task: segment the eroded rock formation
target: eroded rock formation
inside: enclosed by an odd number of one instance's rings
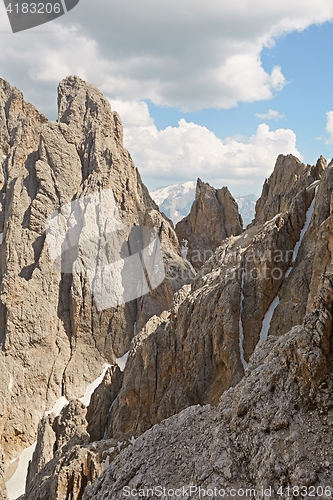
[[[50,410],[61,395],[71,399],[83,396],[86,386],[100,375],[104,362],[112,364],[127,351],[136,328],[141,329],[150,317],[170,307],[174,293],[186,280],[187,266],[182,259],[176,235],[168,220],[161,214],[142,183],[140,176],[122,142],[122,126],[119,116],[113,112],[107,99],[94,87],[76,77],[70,77],[59,84],[58,95],[59,116],[57,122],[50,122],[30,104],[25,102],[21,92],[0,79],[0,157],[3,164],[0,170],[1,278],[0,303],[0,435],[6,464],[22,450],[32,444],[36,439],[38,423],[46,410]],[[166,278],[160,286],[152,286],[148,294],[137,293],[135,300],[112,307],[98,308],[92,292],[92,280],[83,265],[78,273],[57,267],[51,259],[50,246],[45,238],[48,218],[64,207],[72,213],[70,221],[75,230],[79,223],[75,201],[111,192],[116,203],[106,215],[111,225],[113,218],[121,221],[119,241],[127,246],[133,227],[147,227],[158,235],[163,255]],[[97,224],[97,214],[88,227],[94,237],[85,250],[75,248],[77,261],[98,251],[112,249],[112,244],[95,237],[101,229]],[[121,279],[122,266],[117,269]],[[87,211],[80,218],[88,217]]]
[[[221,245],[226,238],[233,235],[237,235],[241,234],[243,227],[242,219],[238,211],[238,207],[236,202],[230,193],[227,187],[216,189],[198,179],[196,187],[196,196],[191,208],[189,215],[176,224],[176,232],[179,240],[187,249],[187,258],[192,264],[195,269],[199,269],[213,254],[217,247]]]
[[[175,296],[171,309],[151,318],[133,340],[121,388],[111,407],[102,441],[89,443],[82,441],[80,446],[81,454],[87,449],[97,465],[102,463],[105,471],[93,484],[85,489],[84,498],[122,498],[124,486],[151,487],[158,483],[167,487],[198,483],[204,486],[252,487],[295,484],[302,480],[318,485],[328,471],[325,463],[331,463],[331,453],[329,445],[317,452],[315,448],[316,439],[324,439],[325,420],[317,421],[318,413],[330,411],[328,401],[331,388],[331,376],[329,372],[332,294],[331,255],[324,243],[331,240],[330,198],[326,195],[333,179],[333,167],[320,160],[323,169],[309,168],[310,174],[302,177],[304,166],[295,160],[296,169],[300,168],[300,177],[294,193],[285,204],[286,211],[277,213],[269,220],[250,227],[241,236],[228,238],[201,270],[192,284],[184,286]],[[55,457],[33,482],[31,487],[38,500],[44,499],[57,470],[66,470],[69,453],[67,449],[61,456]],[[309,282],[306,287],[288,286],[289,281],[303,275],[304,265],[308,266]],[[299,440],[303,424],[303,419],[316,436]],[[110,391],[105,383],[99,390],[106,400]],[[83,461],[77,460],[76,470],[84,470]],[[280,322],[275,318],[288,313],[288,317]],[[286,439],[286,445],[277,447],[281,439]],[[306,449],[315,454],[306,459]],[[279,158],[274,170],[281,167]],[[289,314],[294,306],[296,314]],[[315,405],[310,412],[309,404]],[[333,423],[329,412],[328,421]],[[36,498],[30,495],[25,500]]]
[[[72,76],[59,85],[59,122],[51,123],[23,100],[20,93],[2,81],[3,117],[0,128],[5,159],[3,174],[3,221],[1,319],[3,351],[0,357],[2,442],[0,476],[3,483],[12,471],[7,460],[37,437],[36,450],[30,463],[24,500],[99,500],[123,498],[123,488],[200,486],[204,488],[257,488],[257,499],[263,486],[275,489],[270,498],[277,499],[278,487],[330,485],[333,478],[331,439],[333,374],[332,370],[333,244],[332,203],[333,165],[320,158],[315,166],[305,165],[291,155],[279,157],[257,203],[255,220],[243,233],[236,205],[227,189],[215,190],[199,180],[197,201],[183,226],[184,234],[177,229],[180,240],[215,251],[194,276],[181,257],[177,237],[167,219],[160,214],[145,189],[127,151],[123,149],[120,118],[111,111],[107,101],[95,88]],[[161,285],[135,301],[102,311],[97,309],[87,272],[60,273],[50,260],[45,237],[45,223],[50,214],[74,200],[111,190],[115,198],[114,213],[123,223],[114,246],[125,237],[133,244],[132,226],[155,228],[159,234],[167,276]],[[88,409],[80,400],[86,384],[98,376],[105,361],[112,365],[90,399]],[[58,415],[44,413],[61,394],[70,400]],[[130,350],[124,372],[115,366],[115,360]]]

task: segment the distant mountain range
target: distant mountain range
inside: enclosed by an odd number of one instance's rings
[[[157,204],[162,212],[176,224],[176,223],[189,214],[193,202],[195,198],[196,185],[196,181],[188,181],[188,182],[160,188],[150,192],[150,195]],[[255,209],[255,205],[257,197],[253,194],[243,196],[235,197],[245,227],[251,222],[254,217]]]

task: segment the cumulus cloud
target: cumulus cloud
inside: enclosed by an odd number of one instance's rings
[[[276,121],[285,118],[285,115],[280,113],[276,110],[269,109],[267,113],[262,113],[264,114],[258,113],[257,113],[254,115],[258,118],[266,120],[274,120]]]
[[[333,19],[333,3],[329,0],[302,0],[271,2],[264,0],[244,0],[237,2],[190,0],[131,0],[111,2],[107,0],[92,2],[81,0],[77,7],[58,20],[25,33],[0,36],[1,75],[23,89],[29,99],[34,99],[37,104],[49,97],[57,82],[69,74],[77,74],[99,87],[112,99],[131,100],[149,99],[156,104],[177,107],[181,109],[224,108],[235,106],[239,102],[251,102],[270,98],[282,89],[286,82],[281,66],[264,68],[260,56],[263,47],[273,44],[278,36],[294,30],[302,30],[314,23],[319,23]],[[1,2],[0,31],[11,29],[3,6]]]
[[[261,123],[251,137],[229,137],[222,140],[206,127],[181,119],[176,127],[168,127],[162,130],[158,130],[149,114],[149,109],[145,102],[136,103],[116,101],[112,106],[122,115],[125,134],[125,146],[129,149],[134,160],[143,176],[150,177],[161,180],[161,184],[165,181],[176,181],[192,180],[198,177],[213,181],[216,185],[224,183],[228,184],[249,185],[260,183],[271,173],[278,155],[290,153],[302,158],[296,147],[296,135],[292,130],[286,129],[270,130],[267,124]]]
[[[333,111],[328,111],[326,114],[326,132],[328,133],[328,137],[327,137],[325,142],[328,144],[333,144]]]

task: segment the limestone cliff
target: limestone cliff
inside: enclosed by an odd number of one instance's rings
[[[121,498],[123,486],[153,486],[155,477],[161,484],[178,486],[184,478],[186,483],[241,485],[295,484],[308,475],[312,485],[323,478],[326,468],[318,464],[330,461],[330,448],[325,448],[322,459],[314,452],[315,466],[303,456],[306,445],[314,449],[314,440],[305,440],[297,452],[287,452],[287,445],[278,456],[275,449],[281,433],[291,440],[302,432],[302,417],[321,439],[324,427],[316,422],[316,413],[308,413],[309,395],[322,390],[316,411],[327,411],[327,386],[329,378],[331,288],[330,253],[321,242],[330,241],[330,199],[327,193],[333,177],[332,166],[318,171],[313,168],[314,175],[302,177],[303,165],[293,158],[300,176],[293,195],[285,204],[286,212],[273,214],[272,220],[258,223],[239,236],[228,238],[201,270],[191,285],[186,285],[175,295],[171,309],[151,318],[133,340],[121,387],[110,408],[102,439],[97,442],[81,442],[53,457],[28,486],[26,500],[45,500],[52,485],[74,468],[77,485],[92,481],[94,486],[85,488],[85,498]],[[308,266],[310,281],[305,289],[288,283],[304,271],[304,265]],[[103,467],[106,471],[94,482],[84,456],[94,463],[94,470]],[[266,457],[273,453],[284,472],[274,474],[275,458],[266,465]],[[313,288],[320,289],[306,317],[306,306]],[[105,382],[98,396],[110,401],[110,389]],[[265,450],[257,477],[256,460],[261,444]],[[283,324],[274,319],[274,312],[280,311],[280,315],[290,314]],[[62,479],[56,490],[60,499],[67,483]],[[49,438],[41,436],[37,449]],[[180,428],[184,425],[185,438],[180,437]],[[279,157],[274,170],[280,169],[281,161]],[[215,445],[202,444],[210,438]],[[220,449],[219,433],[225,445]],[[291,314],[292,307],[297,308],[297,314]],[[75,462],[69,462],[75,450]],[[323,229],[318,233],[316,228],[319,223]],[[207,462],[210,472],[205,475]]]
[[[21,97],[20,92],[1,81],[1,146],[4,158],[1,186],[3,235],[1,258],[1,290],[0,417],[2,441],[0,451],[0,486],[15,472],[16,463],[8,460],[37,439],[27,478],[25,500],[123,499],[123,488],[200,486],[204,488],[257,488],[256,498],[265,498],[260,489],[274,487],[273,499],[279,499],[278,487],[331,485],[333,477],[331,441],[333,374],[332,370],[333,244],[333,165],[320,158],[315,166],[305,165],[291,155],[279,157],[257,203],[255,221],[243,232],[236,204],[227,189],[216,190],[198,180],[197,199],[188,218],[177,226],[178,238],[188,240],[188,248],[214,249],[213,255],[193,275],[182,258],[175,231],[150,198],[127,151],[123,148],[121,121],[98,90],[74,76],[59,84],[59,120],[51,124]],[[166,277],[162,283],[136,299],[113,307],[99,309],[97,301],[110,300],[119,293],[97,276],[90,280],[90,259],[96,255],[104,267],[113,264],[118,249],[124,261],[140,252],[144,263],[155,250],[154,231],[159,237]],[[69,228],[70,237],[63,241],[59,252],[67,258],[51,258],[46,224],[59,220],[77,224]],[[87,403],[82,401],[85,385],[97,378],[106,362],[105,375]],[[112,191],[107,211],[90,210],[91,201]],[[161,269],[155,259],[143,272],[150,284]],[[69,400],[62,410],[44,414],[61,395]],[[127,350],[129,355],[123,373],[115,364]],[[112,268],[121,281],[127,279],[124,263],[120,270]],[[95,286],[99,279],[106,287],[104,296]],[[89,218],[91,233],[87,234],[84,223]],[[79,245],[83,233],[86,245]]]
[[[196,187],[196,196],[191,208],[189,215],[176,224],[176,233],[181,244],[187,248],[187,254],[186,258],[190,261],[195,269],[199,269],[208,258],[212,256],[217,247],[221,245],[226,238],[233,235],[239,235],[243,229],[242,219],[238,211],[237,203],[231,195],[227,187],[216,189],[198,179]]]
[[[2,164],[0,171],[0,230],[2,243],[0,249],[0,342],[0,436],[6,464],[36,440],[39,419],[62,396],[70,399],[83,397],[86,386],[100,375],[104,363],[112,364],[127,351],[136,328],[141,329],[150,317],[170,307],[174,293],[187,279],[187,266],[182,259],[176,235],[168,220],[161,214],[145,188],[128,152],[123,147],[121,118],[112,111],[109,102],[96,88],[76,77],[69,77],[60,83],[58,90],[58,122],[50,122],[30,104],[25,102],[19,90],[0,79],[0,152]],[[82,265],[77,272],[59,267],[53,259],[46,233],[48,221],[57,222],[56,213],[68,224],[69,240],[60,245],[61,252],[74,252],[76,256],[68,255],[67,264],[87,263],[95,254],[100,267],[104,253],[113,256],[115,243],[124,245],[119,251],[117,270],[120,281],[124,276],[125,255],[135,258],[133,243],[135,228],[146,228],[144,239],[149,245],[153,233],[158,236],[166,279],[158,286],[150,282],[150,288],[112,307],[99,307],[93,292],[94,280],[91,276],[92,268]],[[111,193],[113,203],[103,211],[91,211],[93,199],[103,197],[105,193]],[[114,232],[118,237],[110,240],[98,233],[119,223]],[[75,237],[79,242],[83,231],[81,225],[87,222],[85,229],[86,246],[75,245]],[[143,260],[151,265],[150,253],[143,249]],[[146,275],[141,271],[142,281],[155,270],[146,266]],[[10,476],[8,471],[0,477],[0,486]],[[105,296],[114,292],[107,282]],[[84,207],[79,200],[88,200]]]

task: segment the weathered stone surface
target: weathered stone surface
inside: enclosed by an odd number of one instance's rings
[[[332,363],[333,233],[332,210],[333,168],[322,157],[313,168],[290,156],[280,156],[257,204],[255,222],[243,233],[236,205],[227,189],[216,190],[199,181],[197,202],[188,218],[189,246],[201,245],[200,251],[218,248],[194,278],[181,256],[176,234],[168,220],[159,213],[122,143],[122,123],[100,92],[76,77],[70,77],[59,84],[59,122],[50,123],[5,82],[0,81],[0,146],[5,157],[0,179],[4,241],[1,248],[0,331],[0,431],[4,453],[0,460],[0,488],[10,475],[9,459],[37,438],[37,446],[29,470],[24,500],[111,499],[123,498],[122,487],[200,485],[204,487],[247,487],[327,484],[333,477],[333,457],[326,431],[333,424],[332,395],[333,382]],[[81,270],[79,258],[74,259],[76,273],[61,272],[51,261],[45,237],[45,223],[50,214],[73,200],[95,196],[111,189],[115,199],[105,224],[105,234],[111,218],[122,223],[114,240],[102,239],[96,255],[103,261],[103,252],[115,258],[117,246],[131,247],[136,234],[132,226],[154,228],[160,238],[167,278],[148,295],[114,308],[99,310],[91,289],[88,266]],[[76,399],[83,395],[85,386],[99,375],[105,360],[112,364],[129,349],[129,357],[123,374],[113,365],[93,395],[88,409]],[[71,400],[58,416],[42,416],[62,394]],[[90,240],[91,246],[79,249],[82,262],[94,255],[96,242]],[[92,217],[93,235],[99,234],[96,219]],[[144,243],[151,243],[150,233],[144,233]],[[207,226],[207,213],[213,222]]]
[[[129,349],[135,325],[140,329],[151,315],[160,313],[171,306],[173,293],[186,281],[188,267],[182,259],[176,235],[167,218],[161,215],[142,183],[140,176],[122,142],[122,126],[119,116],[112,112],[108,100],[94,87],[76,77],[69,77],[59,84],[58,95],[59,115],[57,123],[50,122],[31,105],[25,102],[21,93],[0,79],[0,153],[3,167],[0,171],[0,231],[3,235],[0,256],[0,340],[2,348],[0,355],[0,434],[6,463],[35,441],[39,422],[45,411],[51,409],[58,398],[65,395],[69,400],[83,396],[86,386],[99,376],[106,361],[112,364]],[[51,260],[45,233],[47,218],[55,211],[73,201],[112,189],[122,225],[122,238],[126,242],[134,226],[147,226],[159,234],[166,273],[165,281],[151,293],[123,305],[99,310],[94,299],[86,268],[75,274],[61,273]],[[50,456],[36,457],[37,468],[48,460]]]
[[[196,189],[196,197],[189,215],[176,224],[176,232],[180,243],[184,242],[188,246],[187,259],[191,262],[195,269],[199,269],[208,258],[212,256],[217,247],[221,245],[224,240],[230,236],[235,235],[239,235],[243,229],[242,219],[238,211],[237,203],[231,195],[227,187],[216,189],[198,179]]]
[[[315,166],[302,164],[299,159],[290,154],[285,156],[281,154],[277,159],[276,164],[273,172],[267,181],[266,179],[262,189],[262,193],[256,204],[256,214],[253,224],[264,223],[274,217],[276,214],[290,211],[292,203],[297,208],[294,212],[294,217],[298,217],[302,212],[301,208],[306,194],[306,189],[313,182],[321,178],[323,172],[326,166],[326,161],[322,156]]]
[[[102,383],[100,385],[94,392],[91,398],[86,417],[88,423],[87,430],[90,436],[90,441],[98,441],[104,438],[110,416],[110,413],[112,409],[112,405],[120,390],[123,382],[123,372],[121,372],[118,366],[112,366],[106,373]]]
[[[112,408],[110,427],[107,436],[119,439],[133,435],[137,436],[155,424],[193,404],[216,404],[221,394],[240,380],[243,375],[245,367],[261,338],[264,318],[276,296],[281,294],[281,304],[277,318],[289,314],[281,323],[273,321],[270,329],[268,324],[266,334],[281,335],[303,320],[309,290],[307,286],[305,296],[297,281],[293,289],[296,296],[293,301],[292,291],[288,285],[296,276],[301,276],[307,265],[310,281],[316,231],[311,231],[312,237],[302,242],[300,255],[310,254],[306,263],[300,257],[292,264],[295,247],[305,223],[307,212],[315,195],[314,186],[306,190],[302,178],[293,190],[298,194],[293,200],[289,200],[288,210],[282,214],[275,214],[271,221],[251,227],[240,236],[228,238],[201,270],[191,288],[187,288],[180,303],[173,309],[157,318],[152,318],[134,340],[125,373],[123,386]],[[300,301],[301,305],[298,315],[291,313]],[[293,269],[290,279],[286,274],[291,265]],[[296,162],[302,174],[304,167]],[[281,168],[278,161],[275,169]]]
[[[230,389],[222,396],[218,406],[193,406],[154,427],[138,438],[134,445],[121,452],[93,485],[86,488],[83,500],[122,499],[124,494],[123,488],[151,488],[160,485],[166,488],[180,488],[192,485],[206,489],[256,488],[256,498],[266,498],[260,489],[272,487],[270,498],[279,499],[278,488],[283,487],[284,497],[288,498],[286,487],[313,486],[325,486],[331,483],[333,476],[332,462],[333,458],[330,434],[333,425],[332,396],[332,374],[329,362],[332,325],[333,276],[331,271],[321,280],[321,286],[311,313],[306,317],[302,326],[298,326],[278,339],[272,337],[259,347],[252,358],[246,375],[236,387]],[[191,498],[199,499],[199,492],[193,491]]]

